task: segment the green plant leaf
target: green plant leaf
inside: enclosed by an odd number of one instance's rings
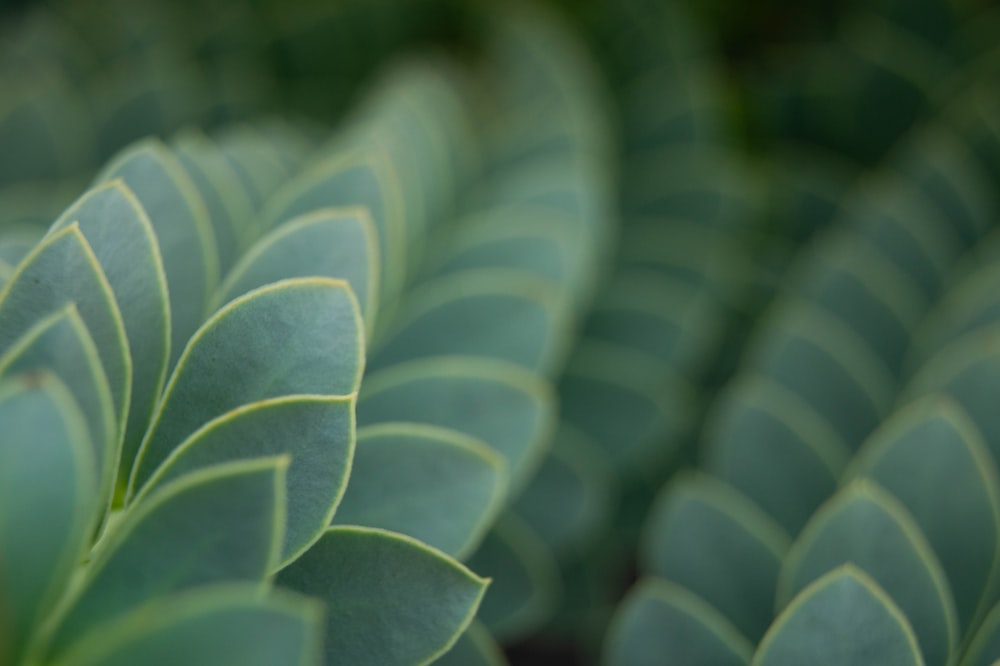
[[[171,328],[169,366],[173,366],[187,341],[208,314],[209,297],[219,281],[218,252],[207,209],[183,168],[160,140],[146,139],[123,150],[108,164],[97,178],[97,182],[121,181],[132,191],[146,213],[156,235],[168,286]]]
[[[56,231],[75,223],[91,247],[106,277],[120,311],[132,361],[132,389],[122,455],[122,467],[129,470],[164,381],[169,353],[171,323],[166,279],[155,234],[145,211],[132,193],[122,181],[116,180],[90,189],[59,217],[51,230]]]
[[[271,199],[263,217],[269,229],[279,223],[323,208],[361,206],[369,210],[377,235],[379,254],[379,286],[383,295],[396,293],[406,272],[405,232],[400,185],[391,164],[379,150],[346,150],[320,162],[289,182]]]
[[[236,172],[250,194],[254,210],[259,212],[263,206],[286,180],[290,177],[291,170],[267,139],[259,133],[254,126],[246,124],[230,125],[215,137],[215,145]],[[255,234],[264,230],[255,228]]]
[[[710,362],[723,332],[724,312],[715,293],[703,286],[644,272],[620,273],[605,288],[604,294],[589,313],[584,332],[586,336],[615,343],[641,351],[663,362],[666,368],[676,371],[687,377],[698,377]]]
[[[70,644],[102,623],[128,614],[158,597],[212,583],[232,581],[262,582],[278,561],[284,528],[285,471],[289,462],[286,457],[237,461],[199,470],[160,488],[128,512],[122,522],[98,544],[83,584],[60,615],[51,648],[52,656],[63,654]]]
[[[325,601],[327,605],[325,663],[382,666],[426,664],[447,651],[471,622],[488,583],[455,561],[409,537],[377,529],[358,527],[331,527],[312,548],[278,574],[277,583]]]
[[[633,476],[646,474],[658,478],[663,465],[673,457],[681,436],[688,428],[693,406],[691,386],[678,375],[664,374],[658,364],[647,355],[610,343],[587,340],[578,343],[566,370],[559,380],[557,388],[563,420],[588,433],[606,454],[620,473]]]
[[[724,616],[698,596],[670,582],[653,578],[641,580],[628,594],[616,612],[605,640],[604,661],[608,666],[659,666],[668,657],[672,666],[748,666],[754,647]]]
[[[842,564],[852,563],[870,575],[891,598],[909,620],[919,641],[926,663],[945,665],[956,647],[958,636],[957,616],[949,585],[940,564],[914,520],[896,499],[870,482],[858,481],[843,489],[818,511],[803,530],[784,563],[778,585],[777,608],[781,608],[813,581]]]
[[[371,219],[366,209],[357,207],[344,209],[323,209],[289,220],[257,242],[240,260],[227,277],[219,293],[218,303],[224,303],[253,289],[288,278],[317,276],[344,279],[351,287],[359,300],[367,331],[371,332],[375,322],[378,288],[378,268],[377,241]]]
[[[947,397],[927,396],[903,407],[881,426],[859,452],[845,474],[845,479],[870,478],[897,497],[907,509],[929,542],[948,577],[954,595],[961,627],[966,631],[985,613],[992,598],[989,590],[995,589],[1000,550],[1000,484],[995,464],[981,436],[962,409]]]
[[[570,322],[565,301],[553,284],[516,271],[479,269],[445,276],[424,284],[412,291],[399,311],[389,333],[374,351],[371,361],[372,370],[425,357],[446,354],[478,356],[516,363],[530,370],[550,375],[559,368],[569,335],[567,327]]]
[[[399,365],[378,372],[365,379],[359,399],[357,414],[359,427],[390,421],[424,423],[461,432],[483,441],[507,461],[512,493],[529,478],[540,462],[554,427],[554,396],[549,386],[534,375],[517,366],[498,361],[460,357],[439,357]]]
[[[882,666],[923,666],[924,662],[912,629],[902,612],[871,578],[855,566],[848,564],[833,570],[809,585],[781,614],[761,641],[753,660],[753,666],[841,666],[845,664],[878,664]]]
[[[461,557],[475,547],[498,512],[506,492],[506,464],[501,456],[480,440],[450,429],[411,423],[381,423],[361,429],[350,474],[350,484],[334,518],[334,523],[371,526],[405,534],[454,557]]]
[[[1000,660],[1000,604],[996,604],[986,616],[969,643],[960,662],[961,666],[991,666],[997,663],[993,660]]]
[[[832,426],[798,395],[775,381],[764,376],[747,373],[734,381],[725,391],[705,419],[704,452],[703,456],[705,469],[747,496],[779,522],[789,534],[796,535],[812,514],[837,488],[837,480],[848,459],[849,449]]]
[[[502,642],[513,642],[530,634],[552,614],[560,594],[559,574],[556,562],[541,540],[514,515],[506,513],[494,526],[468,561],[468,567],[499,583],[487,592],[477,618]]]
[[[89,481],[94,484],[98,499],[109,508],[111,497],[110,489],[116,470],[115,448],[116,428],[109,386],[95,346],[74,305],[69,305],[43,318],[30,329],[0,358],[0,377],[30,372],[47,372],[53,374],[66,388],[79,408],[86,424],[93,476]]]
[[[354,396],[297,396],[268,399],[241,406],[206,423],[174,450],[154,474],[134,502],[138,502],[148,492],[196,470],[227,461],[286,455],[291,458],[285,481],[287,507],[281,563],[287,563],[294,559],[318,539],[329,523],[343,495],[351,469],[354,452]]]
[[[990,449],[994,461],[1000,460],[1000,420],[996,416],[995,406],[990,398],[994,390],[1000,390],[1000,327],[992,327],[964,336],[942,350],[923,366],[904,391],[901,399],[910,400],[932,393],[938,393],[952,397],[968,415]]]
[[[93,340],[107,378],[112,397],[119,434],[124,431],[131,391],[131,366],[129,348],[120,312],[106,278],[93,252],[77,225],[73,224],[46,237],[25,259],[0,293],[0,349],[7,349],[41,318],[74,303]],[[95,461],[98,470],[105,470],[108,460],[101,458]]]
[[[233,168],[211,140],[194,130],[187,130],[174,140],[171,146],[179,163],[184,169],[205,205],[216,243],[220,275],[225,275],[236,261],[250,234],[249,221],[252,217],[249,199],[243,196]]]
[[[669,483],[654,503],[645,525],[640,554],[641,567],[646,571],[676,583],[698,595],[723,614],[750,640],[758,640],[769,625],[774,604],[774,591],[783,558],[790,544],[788,536],[773,520],[735,491],[707,476],[682,476]]]
[[[779,319],[761,327],[762,332],[747,353],[748,361],[743,371],[756,371],[781,383],[802,397],[833,426],[852,450],[856,449],[888,412],[896,384],[887,367],[852,330],[835,317],[816,306],[805,302],[794,302],[774,315]]]
[[[475,620],[459,638],[449,651],[433,662],[437,666],[509,666],[501,648],[497,644],[486,628]]]
[[[3,444],[0,448],[0,572],[0,637],[0,662],[18,664],[35,633],[37,625],[58,598],[83,552],[93,527],[97,498],[95,461],[83,416],[66,387],[54,376],[42,371],[11,376],[0,383],[0,421],[3,425]]]
[[[833,232],[816,243],[815,250],[798,257],[799,269],[789,279],[803,297],[824,308],[852,328],[896,375],[902,370],[912,332],[917,329],[924,312],[921,296],[909,279],[898,267],[866,243],[858,239],[855,233],[842,227],[834,227]]]
[[[222,307],[192,338],[178,361],[138,455],[130,484],[132,492],[139,489],[173,450],[204,424],[236,408],[265,399],[297,394],[324,395],[347,395],[357,391],[363,364],[363,336],[357,302],[346,282],[324,278],[300,278],[275,283],[246,294]]]
[[[320,632],[323,612],[320,603],[286,592],[264,593],[258,585],[222,584],[193,590],[149,602],[137,611],[100,625],[72,646],[53,666],[177,666],[216,666],[230,663],[245,666],[314,666],[321,663],[322,636]]]
[[[556,432],[552,448],[531,480],[518,496],[512,506],[514,511],[545,543],[550,550],[558,556],[582,549],[609,528],[618,487],[608,461],[587,434],[562,422]]]

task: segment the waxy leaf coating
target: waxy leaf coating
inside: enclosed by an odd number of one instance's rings
[[[378,529],[345,526],[330,528],[317,543],[297,560],[278,573],[276,583],[326,602],[325,644],[325,665],[350,664],[358,666],[406,666],[429,663],[448,650],[472,621],[488,582],[476,576],[459,563],[411,538]]]

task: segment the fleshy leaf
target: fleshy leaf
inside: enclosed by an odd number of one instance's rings
[[[1000,552],[1000,492],[995,464],[981,436],[964,412],[951,399],[930,395],[900,409],[878,430],[859,452],[846,474],[848,478],[868,477],[893,494],[906,507],[929,542],[948,577],[955,600],[961,627],[968,628],[988,609],[989,591],[995,586]]]
[[[927,664],[946,665],[957,643],[957,617],[947,580],[932,550],[912,518],[894,497],[869,482],[859,481],[844,489],[818,511],[804,529],[785,561],[778,587],[777,608],[781,607],[810,583],[841,564],[852,563],[870,575],[892,599],[909,620],[920,643]]]
[[[286,592],[263,593],[259,585],[226,584],[196,589],[151,602],[138,611],[100,625],[71,647],[54,666],[170,666],[216,666],[229,663],[244,666],[314,666],[320,664],[322,608],[317,602]]]
[[[175,362],[185,343],[207,315],[208,300],[219,279],[218,258],[214,236],[207,210],[183,168],[159,140],[146,139],[124,150],[108,164],[98,178],[98,182],[121,180],[132,191],[147,214],[157,237],[168,287],[171,321],[170,366]]]
[[[585,433],[565,424],[560,424],[555,436],[552,449],[536,473],[515,500],[513,510],[546,544],[557,555],[564,555],[584,547],[610,526],[617,488],[616,481],[606,459]]]
[[[386,340],[374,350],[371,366],[376,369],[425,357],[446,354],[478,356],[512,362],[534,371],[549,374],[558,369],[569,323],[564,300],[552,284],[529,275],[511,271],[478,270],[458,273],[429,282],[413,291],[400,311]]]
[[[325,664],[348,664],[359,666],[404,666],[429,663],[449,649],[472,620],[488,582],[478,577],[459,563],[409,537],[377,529],[358,527],[331,527],[317,543],[297,560],[278,573],[276,583],[326,601]]]
[[[641,580],[629,593],[617,611],[605,641],[605,662],[609,666],[660,666],[668,656],[671,666],[748,666],[753,650],[752,644],[720,613],[699,597],[672,583],[654,578]]]
[[[236,408],[265,399],[297,394],[324,395],[346,395],[356,392],[363,366],[363,336],[357,303],[346,282],[324,278],[302,278],[280,282],[255,290],[220,309],[188,343],[164,391],[164,396],[140,450],[131,482],[132,491],[138,490],[172,451],[204,424]]]
[[[852,565],[844,565],[828,573],[808,586],[782,613],[764,636],[753,659],[752,666],[842,666],[846,664],[877,664],[881,666],[923,666],[924,662],[912,629],[902,612],[871,578]]]
[[[460,557],[476,545],[498,511],[506,488],[507,475],[503,459],[483,442],[459,432],[443,428],[410,423],[382,423],[361,429],[350,475],[350,484],[335,517],[334,523],[370,526],[406,534],[454,557]]]
[[[116,460],[113,453],[116,440],[116,427],[110,391],[96,348],[74,305],[70,305],[42,319],[19,339],[0,359],[0,378],[20,373],[45,371],[53,374],[65,385],[79,409],[86,424],[93,476],[91,480],[100,499],[109,508],[111,499],[110,487],[115,473]]]
[[[291,277],[324,277],[344,279],[349,284],[360,302],[367,330],[371,331],[374,324],[378,291],[378,266],[377,243],[369,213],[363,208],[334,209],[330,208],[313,212],[286,222],[256,243],[240,260],[227,277],[220,291],[219,303],[224,303],[255,288]]]
[[[130,190],[118,180],[91,189],[61,215],[53,227],[54,231],[76,223],[89,244],[106,277],[120,311],[132,361],[132,390],[122,455],[123,468],[129,469],[147,425],[165,378],[170,342],[170,315],[166,279],[155,234],[146,213]]]
[[[559,595],[559,576],[556,562],[541,540],[515,516],[506,513],[495,525],[468,561],[469,568],[499,582],[486,593],[478,618],[502,642],[512,642],[533,632],[553,611]]]
[[[288,396],[249,404],[222,415],[203,426],[175,450],[153,476],[140,495],[201,468],[233,460],[289,455],[291,461],[286,474],[287,516],[281,562],[290,562],[317,539],[326,528],[344,492],[354,451],[354,399],[350,396]]]
[[[832,315],[812,305],[797,302],[793,307],[779,312],[781,319],[770,326],[761,327],[769,334],[761,337],[748,353],[751,360],[747,367],[774,379],[800,395],[833,426],[852,450],[856,449],[881,420],[889,409],[894,387],[894,381],[885,364],[867,346],[860,337]]]
[[[99,544],[79,593],[60,619],[52,647],[53,654],[60,654],[74,641],[103,622],[125,615],[159,596],[217,582],[262,581],[277,563],[282,539],[284,516],[284,479],[288,458],[269,458],[229,463],[194,472],[161,488],[130,510],[123,521]]]
[[[406,273],[405,230],[403,223],[402,195],[397,176],[383,154],[376,150],[354,149],[337,154],[290,181],[272,198],[264,215],[265,223],[272,227],[276,224],[322,208],[335,207],[362,206],[369,210],[377,233],[380,273],[379,284],[383,294],[397,291],[402,278]]]
[[[0,349],[7,349],[41,318],[74,302],[94,342],[111,391],[117,425],[123,430],[129,407],[131,380],[131,364],[128,344],[121,315],[108,282],[93,252],[77,226],[72,225],[46,237],[25,259],[0,293]],[[95,462],[100,470],[106,469],[107,460],[99,459]]]
[[[358,425],[363,426],[392,421],[423,423],[452,429],[472,436],[485,442],[506,460],[510,473],[512,490],[527,480],[540,460],[554,424],[554,397],[549,386],[530,373],[516,366],[498,361],[457,357],[439,357],[400,365],[376,373],[365,379],[358,407]]]
[[[459,638],[449,651],[433,662],[435,666],[509,666],[502,650],[484,626],[475,620]]]
[[[4,425],[0,450],[0,576],[0,662],[19,664],[37,625],[58,598],[83,553],[93,525],[97,496],[95,462],[83,417],[68,390],[57,378],[44,372],[11,376],[0,384],[0,422]]]
[[[829,423],[798,396],[773,380],[757,375],[745,375],[729,387],[706,418],[705,451],[705,469],[743,493],[774,518],[792,535],[797,534],[813,512],[836,490],[838,476],[848,460],[849,450]]]
[[[705,476],[680,477],[667,486],[651,510],[645,526],[641,562],[646,571],[676,583],[704,599],[725,616],[748,638],[757,641],[767,628],[774,605],[774,591],[783,558],[790,544],[788,536],[765,514],[750,502],[723,484]]]

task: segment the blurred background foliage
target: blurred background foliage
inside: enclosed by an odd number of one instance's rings
[[[808,276],[810,239],[852,224],[852,215],[884,185],[886,164],[934,198],[952,192],[994,211],[1000,179],[1000,10],[985,0],[765,1],[754,3],[578,0],[537,3],[560,17],[596,69],[601,109],[611,120],[608,181],[617,193],[617,223],[589,315],[583,318],[558,385],[563,423],[560,442],[514,510],[551,552],[544,566],[526,568],[506,608],[484,604],[485,622],[503,642],[513,663],[594,663],[613,608],[635,578],[639,532],[655,495],[675,470],[695,462],[716,395],[740,367],[745,345],[772,299],[800,287],[787,277]],[[240,3],[23,0],[0,4],[0,263],[30,247],[112,154],[136,139],[197,127],[217,134],[235,152],[256,144],[239,141],[241,122],[275,116],[328,128],[342,122],[379,70],[419,53],[450,57],[477,72],[490,46],[498,3],[430,0],[251,1]],[[585,504],[589,513],[578,532],[561,542],[548,531]],[[504,585],[503,563],[472,560],[472,568]],[[960,242],[967,248],[989,231],[974,218]],[[924,302],[934,303],[941,285],[930,287]],[[490,109],[488,84],[476,103]]]

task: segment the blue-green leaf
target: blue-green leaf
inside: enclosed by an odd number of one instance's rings
[[[288,278],[299,277],[326,277],[343,279],[350,285],[359,301],[367,330],[370,334],[374,327],[378,292],[378,267],[377,242],[370,216],[365,208],[356,207],[343,209],[321,209],[286,222],[260,240],[240,259],[221,287],[217,301],[222,304],[253,289]]]
[[[136,461],[131,482],[132,491],[138,490],[174,449],[206,423],[234,409],[261,400],[289,395],[346,395],[356,392],[363,367],[363,336],[357,302],[344,281],[321,278],[302,278],[289,280],[263,287],[231,302],[217,312],[188,343],[170,379]]]
[[[871,578],[856,567],[849,564],[833,570],[811,584],[784,610],[761,641],[753,660],[752,666],[836,666],[868,664],[883,666],[923,666],[924,662],[911,626],[901,611]]]
[[[940,564],[920,530],[906,510],[896,499],[870,482],[859,481],[844,489],[819,510],[806,526],[785,560],[778,586],[777,608],[781,608],[810,583],[841,564],[852,563],[870,575],[892,599],[909,620],[920,643],[926,663],[944,666],[955,649],[958,637],[957,616],[949,585]]]
[[[506,464],[501,456],[480,440],[450,429],[411,423],[381,423],[361,429],[350,475],[350,484],[335,517],[335,523],[371,526],[406,534],[450,555],[460,557],[476,546],[500,508],[507,484]]]
[[[0,662],[18,664],[36,631],[36,627],[59,598],[82,554],[93,527],[97,496],[95,461],[84,420],[70,393],[59,380],[45,371],[12,376],[0,384],[0,423],[4,424],[0,450],[0,565],[0,637]]]
[[[157,597],[212,583],[232,581],[262,582],[278,561],[284,527],[286,458],[265,458],[224,464],[194,472],[163,487],[130,510],[116,529],[110,530],[98,545],[83,582],[59,619],[51,652],[61,654],[73,642],[103,622],[128,614]]]
[[[286,474],[286,524],[281,562],[291,561],[318,539],[329,523],[346,487],[354,453],[354,396],[337,396],[297,395],[264,400],[239,407],[208,422],[174,450],[142,490],[142,494],[199,469],[227,461],[287,455],[291,461]]]
[[[754,647],[724,616],[702,599],[679,586],[656,578],[647,578],[638,583],[629,593],[617,610],[605,641],[605,663],[609,666],[661,666],[666,658],[672,666],[748,666]]]
[[[768,627],[774,603],[774,592],[783,558],[790,544],[788,536],[765,514],[738,493],[707,476],[679,477],[668,485],[654,504],[646,523],[640,560],[644,569],[657,576],[677,583],[705,600],[724,615],[748,638],[757,641]]]
[[[218,253],[207,209],[183,168],[159,140],[146,139],[124,150],[106,166],[97,180],[101,182],[120,179],[133,192],[148,216],[157,237],[168,287],[171,319],[170,366],[174,363],[188,339],[208,314],[209,297],[219,281]]]
[[[317,666],[321,661],[323,608],[318,602],[284,591],[264,594],[259,585],[225,584],[200,588],[150,602],[137,611],[98,626],[71,647],[54,666],[211,666],[236,663],[242,666]]]
[[[488,582],[478,577],[459,563],[411,538],[382,530],[359,527],[333,527],[304,555],[277,574],[277,583],[327,602],[325,664],[350,664],[354,666],[406,666],[429,663],[449,649],[472,620]]]
[[[438,357],[395,366],[371,375],[364,382],[358,405],[358,424],[363,426],[392,421],[423,423],[452,429],[482,440],[506,460],[513,491],[526,481],[539,463],[554,427],[554,397],[549,386],[534,375],[514,365],[496,361],[458,357]]]
[[[75,223],[89,244],[106,277],[120,311],[132,361],[132,388],[127,425],[123,444],[122,465],[126,470],[130,467],[164,381],[169,353],[171,324],[166,279],[154,230],[144,210],[130,190],[119,179],[91,189],[62,214],[53,227],[53,232]]]

